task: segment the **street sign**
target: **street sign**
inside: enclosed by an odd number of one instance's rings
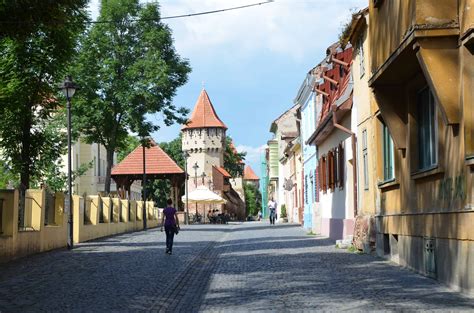
[[[64,206],[64,210],[65,214],[69,214],[70,210],[70,205],[69,198],[67,195],[64,202],[65,208]]]

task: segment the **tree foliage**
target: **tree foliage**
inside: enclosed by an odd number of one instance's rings
[[[155,3],[149,3],[141,6],[138,0],[102,0],[99,21],[110,21],[112,22],[94,24],[82,41],[80,53],[74,75],[76,80],[82,88],[74,107],[74,126],[80,130],[88,143],[101,143],[107,150],[107,159],[105,191],[110,192],[110,177],[114,151],[124,146],[129,131],[137,133],[140,137],[144,137],[157,130],[157,126],[146,120],[146,114],[162,113],[164,124],[169,125],[175,122],[184,123],[187,109],[179,108],[172,104],[172,99],[178,88],[186,82],[190,68],[188,62],[180,58],[174,48],[170,29],[160,21],[159,6]]]
[[[233,144],[231,137],[227,136],[226,138],[224,156],[224,167],[229,173],[233,177],[243,176],[244,165],[243,161],[245,160],[246,152],[237,152]]]
[[[167,180],[155,180],[157,181],[149,182],[147,189],[147,193],[155,202],[159,207],[166,207],[166,201],[170,194],[171,190],[171,183]],[[163,150],[166,153],[182,168],[184,169],[184,160],[182,150],[182,145],[181,134],[176,138],[169,142],[161,142],[159,145]],[[184,187],[182,191],[184,193]]]
[[[141,144],[141,143],[140,139],[135,136],[129,134],[125,139],[122,145],[121,146],[117,151],[117,161],[120,162],[129,154]]]
[[[29,188],[32,181],[36,183],[43,178],[53,162],[57,160],[64,151],[64,134],[59,131],[65,127],[56,127],[61,119],[58,111],[60,104],[56,96],[58,83],[62,80],[76,47],[78,34],[84,29],[84,23],[87,18],[82,11],[87,3],[87,0],[63,0],[43,2],[23,0],[24,1],[3,1],[0,5],[0,20],[4,21],[0,32],[0,148],[9,169],[14,176],[19,175],[21,188]],[[70,24],[75,26],[65,27]]]
[[[261,207],[261,194],[259,190],[254,184],[250,183],[244,183],[244,187],[245,201],[247,211],[246,214],[249,215],[256,216]]]

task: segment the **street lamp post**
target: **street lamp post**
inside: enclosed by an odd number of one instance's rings
[[[143,148],[143,180],[142,184],[143,202],[142,212],[143,216],[143,230],[147,230],[147,217],[146,198],[146,156],[145,158],[146,153],[145,148],[146,150],[145,143],[145,139],[143,136],[142,150]]]
[[[196,161],[194,165],[193,164],[193,168],[195,171],[194,181],[195,183],[195,188],[197,188],[197,171],[199,167]],[[196,213],[196,218],[198,215],[198,206],[197,201],[195,205]]]
[[[189,156],[188,152],[186,150],[184,151],[183,152],[183,156],[185,163],[184,169],[185,171],[185,186],[186,204],[186,209],[185,224],[188,225],[189,225],[189,218],[188,199],[188,181],[187,164],[187,160]]]
[[[195,180],[195,186],[197,189],[197,171],[199,168],[198,163],[197,165],[197,161],[193,166],[193,168],[195,171],[194,182]]]
[[[72,196],[72,171],[71,166],[72,162],[71,153],[71,99],[75,92],[78,88],[72,80],[71,76],[67,76],[64,81],[59,87],[61,91],[66,98],[67,102],[67,134],[68,156],[68,166],[67,170],[68,182],[68,220],[67,231],[68,235],[67,242],[67,248],[72,250],[73,246],[73,219]]]

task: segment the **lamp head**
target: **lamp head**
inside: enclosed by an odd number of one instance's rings
[[[59,88],[65,97],[69,100],[75,93],[75,92],[78,88],[78,87],[73,81],[71,77],[71,76],[68,75],[63,82],[59,87]]]

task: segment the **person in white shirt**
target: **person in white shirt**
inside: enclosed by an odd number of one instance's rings
[[[275,224],[276,216],[276,212],[277,204],[272,197],[271,199],[268,203],[269,215],[270,220],[270,224]]]

